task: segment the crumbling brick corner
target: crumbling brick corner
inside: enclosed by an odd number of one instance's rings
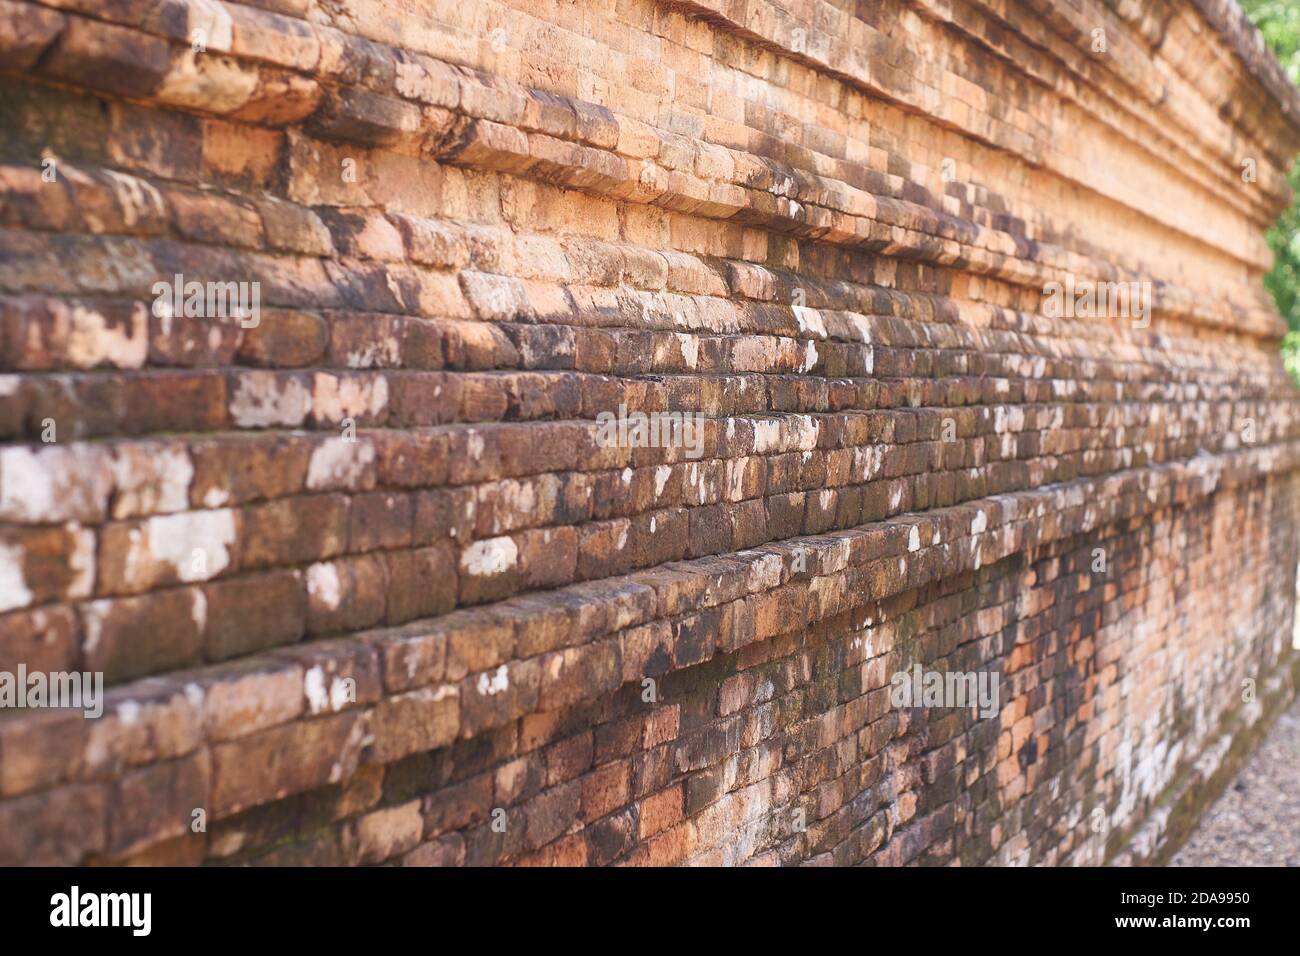
[[[884,0],[477,0],[393,5],[390,0],[0,0],[0,671],[29,706],[0,713],[0,864],[147,863],[375,864],[1086,864],[1161,861],[1272,714],[1294,694],[1300,403],[1276,353],[1284,327],[1264,292],[1265,230],[1289,200],[1285,171],[1300,146],[1300,98],[1229,0]],[[103,675],[102,715],[40,706],[18,675]]]

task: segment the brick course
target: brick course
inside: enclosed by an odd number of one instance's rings
[[[377,0],[164,0],[163,4],[0,0],[0,669],[101,670],[110,686],[104,717],[31,710],[0,715],[0,863],[535,864],[935,864],[1144,862],[1159,859],[1199,804],[1191,793],[1293,693],[1300,401],[1276,354],[1284,327],[1262,289],[1266,226],[1287,203],[1286,166],[1300,147],[1300,98],[1227,0],[1149,2],[726,0],[437,3],[399,12]],[[998,714],[892,704],[891,676],[912,667],[999,675]],[[185,281],[259,283],[259,321],[158,311],[155,284]],[[1150,323],[1052,312],[1050,282],[1150,283]],[[699,447],[606,447],[598,420],[619,410],[702,414]]]

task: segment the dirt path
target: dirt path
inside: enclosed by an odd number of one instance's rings
[[[1263,743],[1250,758],[1234,782],[1206,813],[1192,836],[1170,863],[1174,866],[1300,866],[1300,704],[1299,700],[1274,726]]]

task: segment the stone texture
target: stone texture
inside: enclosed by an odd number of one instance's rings
[[[395,16],[381,1],[171,4],[163,18],[134,3],[0,1],[0,421],[0,669],[103,671],[111,690],[99,720],[24,710],[0,715],[0,864],[115,862],[446,865],[1103,863],[1158,860],[1198,811],[1197,786],[1294,694],[1300,401],[1276,354],[1283,327],[1262,289],[1268,225],[1288,200],[1283,157],[1300,149],[1300,98],[1227,0],[1082,3],[786,0],[507,4],[457,3]],[[995,712],[893,701],[894,675],[912,668],[999,678]],[[256,315],[226,307],[243,284],[257,292]]]

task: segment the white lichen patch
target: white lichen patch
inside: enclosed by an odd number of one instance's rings
[[[821,315],[818,310],[802,306],[793,306],[792,311],[800,330],[806,333],[811,333],[823,338],[828,335]]]
[[[206,627],[207,615],[207,598],[201,589],[192,589],[191,594],[191,618],[195,625],[198,633],[203,633]]]
[[[202,503],[205,508],[212,509],[218,508],[230,501],[230,495],[228,490],[214,485],[207,490],[204,494]]]
[[[686,368],[694,368],[700,363],[700,340],[692,335],[685,335],[679,332],[677,336],[677,343],[682,349],[682,361],[686,363]]]
[[[141,368],[144,364],[148,353],[148,311],[144,305],[137,303],[126,322],[111,322],[100,312],[77,304],[70,311],[66,357],[74,365],[83,369],[103,364],[125,369]]]
[[[373,342],[361,349],[349,351],[345,356],[346,367],[360,369],[378,367],[395,367],[401,364],[401,340],[395,333],[384,336],[380,341]]]
[[[816,365],[819,357],[815,343],[810,341],[806,346],[804,359],[800,370],[805,373],[810,372]]]
[[[781,450],[781,421],[776,419],[753,420],[755,452],[761,454]]]
[[[139,722],[142,709],[139,703],[133,700],[125,700],[116,706],[116,716],[123,726],[133,726]]]
[[[744,483],[748,464],[750,459],[746,458],[729,461],[727,467],[728,501],[741,501],[744,497]]]
[[[66,593],[69,598],[80,599],[89,597],[93,590],[95,574],[95,550],[96,544],[94,532],[74,524],[67,526],[72,540],[72,546],[68,558],[68,566],[73,575],[66,588]]]
[[[153,517],[144,524],[143,543],[151,560],[159,564],[172,566],[178,579],[184,582],[208,580],[227,568],[231,560],[228,548],[235,540],[234,512],[226,509]]]
[[[24,551],[17,545],[0,542],[0,611],[5,611],[26,606],[32,602],[33,595],[26,583],[23,566]]]
[[[259,428],[275,426],[297,426],[302,424],[312,407],[312,396],[305,384],[298,378],[282,377],[273,372],[251,371],[240,374],[229,408],[233,423],[244,428]]]
[[[103,620],[112,605],[110,600],[100,600],[86,603],[82,609],[82,617],[84,636],[83,650],[85,655],[89,656],[94,654],[102,640],[103,632]],[[4,587],[0,583],[0,595],[4,594]],[[0,566],[4,561],[0,560]]]
[[[111,468],[115,489],[113,504],[113,518],[122,519],[157,513],[173,513],[185,510],[189,503],[189,490],[194,471],[189,457],[184,449],[153,442],[119,445],[112,458]],[[219,507],[223,501],[212,502],[208,507]]]
[[[883,463],[883,446],[878,445],[855,449],[856,464],[863,481],[868,481],[874,478],[879,472]]]
[[[993,408],[994,422],[994,433],[1001,435],[1007,431],[1009,423],[1009,416],[1006,406],[996,406]]]
[[[816,419],[809,415],[797,416],[790,420],[793,433],[793,449],[808,452],[814,452],[818,445],[821,427],[820,422]]]
[[[339,711],[354,699],[351,681],[336,677],[331,680],[329,700],[331,707],[334,711]]]
[[[780,584],[783,570],[786,563],[781,554],[764,554],[751,565],[747,583],[749,593],[755,593],[770,590]]]
[[[17,446],[0,450],[0,520],[33,523],[76,520],[95,520],[101,518],[113,484],[113,477],[104,466],[104,451],[97,446],[78,444],[65,447],[50,445],[33,448]]]
[[[310,566],[307,572],[306,582],[309,596],[314,601],[329,610],[335,610],[340,606],[342,591],[336,565],[331,562],[322,562]]]
[[[306,483],[308,490],[333,490],[337,489],[356,490],[362,486],[375,461],[375,450],[370,440],[348,440],[342,437],[335,437],[324,440],[314,449],[309,463]]]
[[[312,408],[317,418],[325,421],[340,422],[348,418],[356,418],[364,415],[377,416],[388,406],[388,387],[386,378],[354,376],[341,377],[326,373],[317,373],[314,377],[312,403]]]
[[[229,11],[217,0],[190,0],[189,8],[190,22],[197,29],[201,29],[205,48],[209,51],[230,52],[233,41],[233,19]]]
[[[463,551],[460,563],[462,569],[465,573],[475,576],[488,576],[507,572],[515,566],[518,556],[518,549],[513,539],[507,535],[475,542]]]
[[[143,219],[160,217],[165,214],[166,207],[161,194],[151,183],[131,175],[111,170],[104,170],[103,173],[107,178],[126,226],[134,226]]]
[[[327,711],[338,712],[354,700],[353,681],[332,674],[327,682],[323,666],[317,665],[307,671],[304,677],[304,691],[310,712],[316,714]]]
[[[503,664],[494,672],[484,672],[479,675],[476,684],[477,689],[479,693],[488,696],[494,696],[508,689],[509,685],[507,666]]]
[[[485,505],[492,505],[492,530],[499,534],[528,524],[528,519],[538,507],[538,487],[533,481],[506,480],[486,485],[479,489],[478,498]],[[557,494],[549,487],[555,480],[547,475],[543,480],[543,497],[553,506]],[[473,517],[467,513],[467,518]]]

